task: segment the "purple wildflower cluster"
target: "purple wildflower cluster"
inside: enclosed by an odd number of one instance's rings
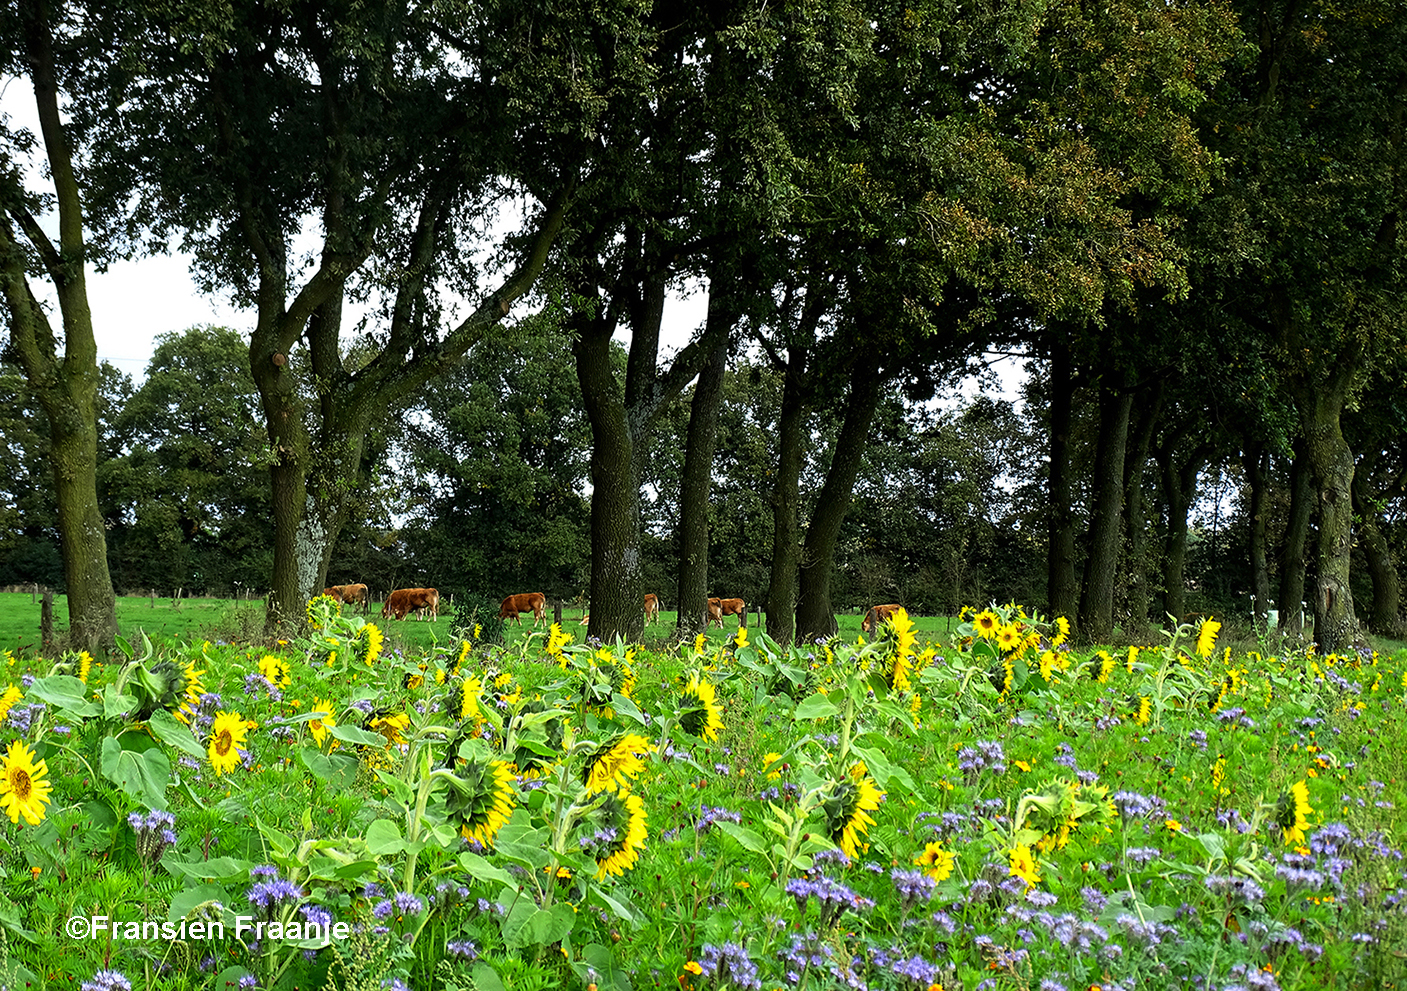
[[[136,812],[130,813],[127,821],[136,834],[136,850],[143,863],[150,864],[157,862],[168,847],[175,845],[177,837],[172,828],[175,823],[175,817],[171,813],[161,810],[154,810],[147,815]]]
[[[246,898],[250,904],[262,911],[266,917],[272,918],[280,904],[305,898],[305,892],[290,881],[280,878],[277,868],[271,865],[260,865],[250,869],[251,878],[256,879],[246,893]]]
[[[244,680],[244,694],[254,701],[260,701],[261,693],[267,696],[269,701],[276,702],[282,701],[283,693],[274,683],[258,672],[247,674]]]
[[[810,899],[814,897],[820,906],[822,928],[829,927],[847,908],[858,913],[874,908],[874,901],[858,894],[849,887],[814,869],[806,876],[790,880],[784,890],[796,900],[798,911],[804,914]]]
[[[1166,816],[1167,809],[1166,802],[1158,796],[1146,796],[1132,791],[1122,790],[1113,794],[1110,799],[1125,820],[1145,818],[1162,818]]]
[[[121,972],[110,970],[98,970],[89,981],[83,982],[80,986],[80,991],[132,991],[132,986],[130,982]]]
[[[42,715],[47,707],[42,703],[33,703],[26,705],[17,705],[11,708],[6,719],[6,726],[20,735],[26,735],[32,727],[35,720]]]
[[[921,870],[905,870],[896,867],[890,874],[900,901],[902,911],[908,912],[920,903],[928,901],[936,889],[938,882]]]
[[[741,813],[729,810],[723,807],[715,807],[703,806],[695,823],[695,830],[697,835],[705,835],[710,831],[713,824],[720,821],[728,821],[736,824],[741,822]]]
[[[721,986],[726,983],[732,986],[759,991],[762,986],[757,965],[752,960],[744,946],[730,941],[720,946],[704,944],[698,960],[703,975]]]
[[[989,771],[996,776],[1005,772],[1007,768],[1005,753],[1002,744],[997,741],[979,741],[975,747],[963,747],[958,753],[958,768],[962,771],[969,782],[974,781],[984,773]]]

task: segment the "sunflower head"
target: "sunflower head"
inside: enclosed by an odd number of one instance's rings
[[[334,717],[335,709],[333,703],[326,699],[315,699],[310,714],[316,717],[308,721],[308,727],[317,745],[321,747],[331,728],[337,724]]]
[[[334,617],[341,616],[341,604],[330,595],[324,594],[310,599],[305,609],[305,613],[311,627],[315,630],[321,631],[328,627]]]
[[[721,713],[716,700],[716,689],[707,677],[696,671],[690,674],[678,700],[680,726],[689,734],[713,741],[718,740],[718,731],[723,728]]]
[[[925,867],[925,873],[936,881],[943,881],[952,874],[955,859],[952,853],[944,849],[940,841],[933,841],[926,844],[925,849],[913,858],[913,863]]]
[[[821,803],[821,809],[826,820],[828,836],[847,856],[853,859],[868,846],[861,839],[874,822],[869,813],[878,809],[882,794],[862,762],[853,765],[847,775],[832,783]]]
[[[208,754],[211,763],[217,774],[222,775],[232,770],[240,764],[242,757],[240,752],[248,730],[248,725],[239,712],[217,712],[211,727]]]
[[[360,661],[369,666],[380,656],[384,640],[383,634],[374,623],[366,623],[358,632],[353,643],[353,654]]]
[[[1040,882],[1039,864],[1028,845],[1019,843],[1008,852],[1008,875],[1023,878],[1029,888]]]
[[[1287,846],[1299,844],[1303,842],[1308,822],[1308,816],[1314,812],[1309,803],[1308,789],[1305,779],[1293,784],[1288,791],[1282,792],[1277,801],[1273,821],[1282,829],[1282,838]]]
[[[582,849],[595,859],[597,866],[596,879],[604,879],[607,875],[620,876],[637,864],[640,849],[644,847],[647,837],[647,819],[641,798],[626,791],[606,792],[591,823],[596,828],[590,836],[583,836],[580,841]]]
[[[1222,624],[1209,617],[1202,622],[1198,633],[1195,650],[1199,657],[1207,658],[1214,649],[1217,636]]]
[[[984,639],[992,639],[997,633],[1002,624],[1000,617],[991,609],[987,609],[975,615],[972,621],[975,632]]]
[[[628,789],[632,779],[636,778],[645,766],[641,756],[649,753],[652,748],[648,740],[639,734],[622,734],[614,736],[599,744],[594,751],[583,763],[581,775],[582,783],[589,793]]]
[[[29,825],[39,825],[46,816],[45,805],[50,803],[51,784],[46,780],[48,772],[46,761],[38,758],[22,741],[14,740],[0,763],[0,806],[16,825],[22,814]]]
[[[446,811],[450,821],[458,825],[461,835],[466,839],[476,840],[486,847],[492,846],[496,834],[511,816],[517,799],[512,771],[505,762],[496,760],[470,762],[446,779],[450,785],[446,799]]]

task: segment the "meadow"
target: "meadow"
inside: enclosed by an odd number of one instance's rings
[[[1062,624],[1008,605],[918,624],[902,613],[871,642],[848,629],[829,643],[781,649],[756,631],[724,630],[689,644],[585,644],[575,623],[494,643],[493,628],[368,621],[322,598],[309,603],[310,633],[288,644],[132,633],[116,661],[8,652],[0,779],[0,928],[5,986],[225,988],[870,988],[882,991],[1400,987],[1407,936],[1402,817],[1406,651],[1368,650],[1327,658],[1291,641],[1227,643],[1216,623],[1180,627],[1141,647],[1072,649]]]

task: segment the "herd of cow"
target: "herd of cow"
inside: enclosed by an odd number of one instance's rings
[[[438,617],[440,595],[434,588],[407,588],[390,591],[381,611],[381,616],[403,620],[413,611],[417,620],[427,617],[431,622]],[[512,594],[502,600],[499,616],[501,620],[513,619],[522,626],[521,614],[530,613],[534,616],[533,628],[545,623],[546,596],[541,592]],[[744,599],[711,597],[707,599],[706,626],[715,623],[722,628],[724,616],[737,616],[740,628],[746,624],[747,609]],[[367,585],[359,583],[324,588],[324,593],[338,602],[361,606],[363,614],[369,613],[370,597]],[[887,620],[901,607],[897,604],[871,606],[862,622],[862,630],[867,634]],[[658,620],[662,602],[656,594],[645,594],[643,604],[646,626]],[[580,620],[584,626],[589,620],[589,613]]]

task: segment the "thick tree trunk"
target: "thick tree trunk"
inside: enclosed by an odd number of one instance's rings
[[[1349,649],[1359,631],[1350,585],[1353,512],[1351,490],[1354,472],[1354,457],[1341,431],[1340,419],[1350,377],[1348,370],[1341,370],[1330,384],[1304,390],[1299,397],[1307,451],[1317,493],[1319,524],[1316,552],[1315,639],[1324,654],[1338,653]]]
[[[691,638],[703,631],[708,590],[709,529],[708,522],[709,500],[717,426],[728,348],[728,340],[725,336],[714,349],[699,376],[691,402],[683,475],[681,483],[677,588],[678,616],[675,636],[682,640]],[[735,320],[734,312],[721,301],[721,290],[711,288],[708,320],[724,320],[731,327]]]
[[[1289,474],[1290,502],[1286,528],[1279,556],[1279,570],[1280,574],[1278,602],[1281,628],[1297,635],[1303,631],[1305,615],[1304,602],[1306,567],[1306,549],[1313,507],[1313,489],[1308,455],[1303,437],[1296,437],[1294,444],[1294,455]]]
[[[795,617],[801,548],[800,522],[798,517],[799,483],[805,450],[804,426],[808,410],[804,395],[806,349],[798,347],[789,350],[785,371],[778,431],[778,467],[770,498],[773,516],[773,540],[771,569],[766,608],[766,627],[768,635],[780,645],[789,645],[795,637]]]
[[[640,554],[640,475],[636,451],[637,437],[613,373],[610,355],[610,326],[592,319],[589,328],[580,333],[574,347],[578,375],[593,437],[590,471],[592,484],[591,513],[592,557],[589,636],[602,640],[638,639],[643,631],[643,593]]]
[[[1377,634],[1400,639],[1405,631],[1401,612],[1401,585],[1394,554],[1380,527],[1381,515],[1377,496],[1370,483],[1371,462],[1365,456],[1356,469],[1352,489],[1355,516],[1359,522],[1359,539],[1373,587],[1373,600],[1368,622],[1369,628]]]
[[[1145,402],[1139,403],[1135,424],[1131,429],[1129,448],[1124,467],[1124,527],[1127,551],[1125,569],[1127,575],[1126,604],[1127,632],[1136,637],[1148,632],[1148,615],[1152,584],[1148,545],[1148,524],[1143,480],[1154,432],[1161,412],[1164,387],[1161,379],[1154,383]]]
[[[1075,570],[1076,544],[1076,522],[1073,510],[1070,477],[1070,435],[1075,387],[1072,356],[1065,342],[1056,342],[1051,349],[1049,414],[1050,418],[1048,505],[1048,603],[1051,616],[1076,617],[1079,591]]]
[[[852,373],[850,393],[845,418],[835,444],[830,466],[809,524],[801,557],[797,611],[797,635],[803,642],[830,638],[838,628],[830,597],[830,588],[836,544],[852,499],[853,487],[865,451],[870,425],[879,403],[881,378],[878,368],[871,362],[861,362]]]
[[[85,245],[81,196],[59,110],[52,39],[45,5],[26,1],[20,11],[25,37],[25,60],[29,70],[58,213],[59,245],[53,245],[17,195],[4,197],[7,213],[0,221],[0,277],[10,325],[11,342],[28,381],[49,422],[59,530],[70,618],[69,646],[96,653],[110,649],[116,637],[115,597],[108,568],[105,526],[98,505],[96,488],[98,367],[96,345],[86,292]],[[61,347],[27,282],[24,258],[15,231],[16,225],[39,258],[56,289],[63,328]]]
[[[1266,624],[1271,601],[1267,546],[1267,514],[1266,509],[1269,473],[1269,452],[1263,441],[1247,444],[1244,454],[1244,468],[1249,489],[1248,510],[1250,518],[1248,541],[1248,552],[1252,575],[1253,591],[1253,614],[1257,624]]]
[[[1094,502],[1090,520],[1088,546],[1078,624],[1083,639],[1106,642],[1113,633],[1113,611],[1116,575],[1120,549],[1125,452],[1133,401],[1133,391],[1106,383],[1101,389],[1099,433],[1093,485]]]
[[[1185,568],[1189,512],[1195,498],[1197,477],[1210,452],[1210,445],[1200,445],[1193,449],[1181,464],[1177,464],[1175,443],[1159,452],[1168,517],[1164,557],[1165,610],[1177,623],[1186,613]]]

